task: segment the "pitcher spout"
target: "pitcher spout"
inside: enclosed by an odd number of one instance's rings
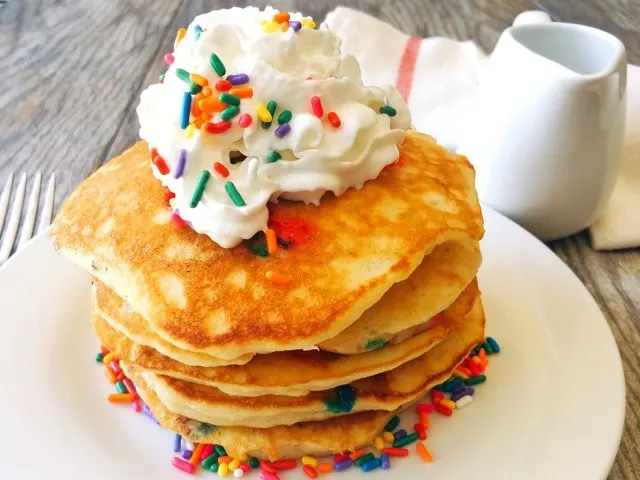
[[[541,23],[512,26],[508,31],[513,40],[532,54],[542,59],[555,64],[564,69],[566,74],[585,80],[598,80],[616,73],[621,73],[626,65],[626,55],[624,46],[621,41],[612,35],[592,27],[581,25],[562,23]]]

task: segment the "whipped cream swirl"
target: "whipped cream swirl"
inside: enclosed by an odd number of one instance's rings
[[[340,54],[340,39],[325,27],[309,28],[308,19],[297,13],[290,15],[289,27],[274,29],[272,20],[277,11],[269,8],[263,11],[249,7],[214,11],[195,18],[173,52],[172,61],[162,83],[151,85],[142,93],[137,112],[140,124],[140,135],[164,160],[168,168],[160,169],[153,163],[153,173],[175,196],[173,203],[180,216],[198,232],[206,235],[222,247],[230,248],[267,227],[268,216],[267,203],[280,198],[317,204],[327,191],[339,196],[350,188],[361,188],[366,181],[376,178],[384,167],[396,161],[399,155],[398,146],[411,124],[408,109],[395,87],[367,87],[362,84],[359,66],[354,57]],[[252,88],[252,97],[241,99],[238,112],[223,133],[208,133],[205,128],[185,127],[183,104],[189,85],[179,69],[206,78],[214,100],[220,95],[214,84],[230,75],[246,74],[249,81],[236,87]],[[266,105],[272,100],[278,104],[270,126],[266,129],[256,112],[259,104]],[[286,135],[276,135],[280,114],[286,110],[291,112]],[[204,170],[209,172],[201,197],[194,207],[193,196]],[[232,183],[246,205],[240,207],[230,197],[228,181]],[[212,52],[218,56],[226,71],[221,77],[211,63]],[[320,118],[310,103],[313,96],[320,99],[323,112]],[[215,162],[229,170],[227,178],[214,169]],[[220,113],[215,113],[210,123],[221,123]],[[251,124],[246,127],[247,117],[238,122],[244,114],[251,116]],[[197,122],[192,110],[188,123]],[[327,115],[331,112],[336,115],[331,122]]]

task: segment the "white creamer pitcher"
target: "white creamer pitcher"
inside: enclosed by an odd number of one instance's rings
[[[457,152],[467,155],[476,168],[478,191],[481,201],[508,216],[542,239],[548,240],[576,233],[591,224],[611,194],[617,174],[624,129],[626,101],[626,56],[623,44],[616,37],[597,29],[580,25],[547,22],[515,25],[503,32],[481,79]]]

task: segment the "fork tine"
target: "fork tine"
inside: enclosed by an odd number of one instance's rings
[[[0,197],[0,233],[4,223],[9,204],[10,195],[14,176],[11,172],[6,182],[2,193]]]
[[[26,173],[23,173],[21,177],[15,194],[14,201],[6,228],[4,230],[4,238],[1,246],[0,247],[0,264],[4,263],[8,258],[12,251],[16,235],[19,225],[22,208],[26,186]]]
[[[23,220],[17,247],[17,249],[21,248],[32,236],[35,223],[35,220],[39,204],[41,181],[41,173],[37,172],[33,183],[27,206],[26,213]]]
[[[50,225],[54,205],[55,191],[55,173],[53,173],[50,178],[45,192],[45,197],[42,212],[41,210],[40,220],[38,224],[37,232],[39,233],[46,229]]]

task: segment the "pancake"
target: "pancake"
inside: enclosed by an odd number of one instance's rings
[[[259,429],[247,427],[216,427],[175,413],[166,408],[146,383],[138,369],[125,366],[128,377],[135,383],[139,395],[148,406],[160,424],[169,430],[180,434],[187,440],[192,442],[224,445],[228,454],[236,458],[243,454],[273,460],[284,458],[298,458],[304,455],[322,456],[328,454],[339,453],[369,444],[389,420],[394,412],[372,411],[343,416],[322,421],[301,423],[291,426],[277,426],[265,429]]]
[[[468,248],[461,245],[448,243],[437,247],[407,279],[395,285],[350,328],[345,342],[337,342],[351,353],[362,352],[386,345],[395,345],[423,332],[429,328],[428,320],[453,302],[477,271],[480,255],[477,244]],[[134,311],[132,307],[99,280],[94,280],[96,308],[110,325],[138,344],[152,347],[159,352],[181,363],[196,366],[215,366],[247,363],[252,356],[248,355],[229,360],[220,359],[204,354],[191,352],[178,348],[161,337],[151,328],[148,321]],[[351,348],[347,345],[352,339]]]
[[[413,328],[449,306],[475,276],[481,264],[481,255],[478,243],[468,244],[448,242],[435,248],[433,252],[425,257],[422,263],[407,279],[392,286],[379,302],[369,309],[354,323],[334,337],[320,343],[319,347],[324,350],[345,354],[351,354],[366,351],[368,346],[383,343],[399,343],[425,328]]]
[[[478,269],[481,257],[478,245],[447,244],[436,247],[407,279],[394,285],[378,302],[364,313],[362,317],[344,332],[320,345],[321,349],[341,353],[359,353],[386,345],[395,345],[429,329],[428,320],[451,304],[473,277]],[[167,356],[179,362],[196,366],[215,366],[233,364],[245,364],[251,357],[247,355],[231,360],[220,359],[203,354],[188,352],[169,343],[152,330],[148,322],[123,300],[97,279],[94,283],[96,308],[110,325],[140,345],[150,346]]]
[[[346,388],[355,394],[355,400],[349,409],[335,408],[338,390],[312,392],[307,395],[295,397],[291,396],[266,395],[257,397],[244,397],[228,395],[215,388],[145,371],[140,372],[145,381],[167,408],[175,413],[207,423],[226,426],[247,426],[259,428],[266,428],[277,425],[290,425],[300,422],[321,420],[344,414],[373,410],[394,411],[421,398],[431,387],[447,379],[455,368],[484,337],[484,315],[479,295],[468,317],[459,318],[459,324],[448,334],[446,339],[423,355],[390,371],[350,383],[348,387],[338,387],[342,392]]]
[[[327,193],[318,207],[297,202],[281,202],[271,207],[270,221],[284,225],[303,222],[308,237],[265,259],[253,253],[244,245],[227,250],[189,228],[176,228],[170,220],[170,209],[163,204],[164,187],[152,176],[147,145],[142,141],[108,163],[83,182],[63,205],[50,232],[56,247],[120,295],[147,320],[157,334],[180,349],[232,360],[246,354],[311,348],[343,331],[379,300],[392,285],[407,278],[434,248],[447,242],[474,244],[483,236],[483,223],[474,183],[474,170],[466,158],[450,153],[427,136],[410,132],[401,146],[398,164],[358,190],[351,189],[338,198]],[[287,288],[270,282],[265,275],[272,270],[289,276],[292,282]]]
[[[478,294],[476,281],[472,283],[448,310],[455,313],[455,318],[451,315],[438,315],[428,330],[399,344],[359,354],[346,356],[318,351],[291,351],[257,355],[247,364],[213,368],[187,366],[165,356],[153,349],[136,343],[111,327],[111,321],[106,319],[102,304],[94,299],[92,313],[94,327],[102,343],[123,361],[152,372],[196,383],[212,386],[229,395],[245,396],[276,395],[301,396],[313,391],[327,390],[356,380],[390,370],[425,353],[439,343],[458,322],[457,318],[464,318],[472,309]],[[97,284],[98,300],[104,296],[120,299],[105,287]]]
[[[148,346],[163,355],[174,361],[187,366],[198,366],[211,367],[227,365],[244,365],[253,357],[249,353],[235,359],[221,359],[197,352],[191,352],[182,349],[168,342],[151,330],[147,321],[133,310],[131,306],[98,280],[93,280],[92,291],[92,308],[101,313],[102,320],[108,323],[110,327],[118,331],[138,344]]]

